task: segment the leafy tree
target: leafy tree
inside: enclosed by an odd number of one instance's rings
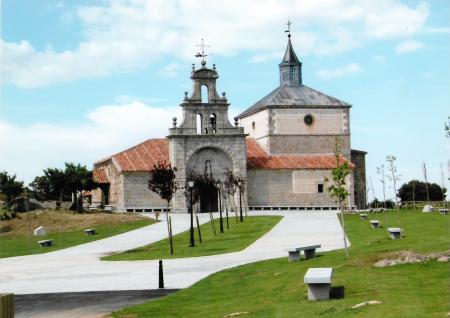
[[[334,198],[339,205],[343,232],[343,236],[345,251],[347,258],[349,257],[347,244],[346,237],[345,226],[343,214],[344,214],[344,203],[346,199],[350,194],[347,184],[347,177],[350,175],[351,171],[349,164],[347,160],[340,160],[341,156],[338,142],[336,139],[335,147],[336,167],[331,171],[332,179],[325,178],[325,182],[331,183],[327,189],[333,199]]]
[[[77,211],[83,212],[81,191],[85,190],[89,191],[99,186],[94,182],[92,172],[80,164],[69,163],[65,163],[65,169],[49,168],[43,170],[44,175],[36,177],[30,185],[30,186],[35,197],[40,200],[69,200],[73,197],[76,197],[76,201]]]
[[[428,186],[429,197],[431,201],[441,201],[445,199],[447,189],[440,186],[435,183],[427,183],[417,180],[412,180],[407,183],[403,184],[398,191],[398,196],[402,202],[409,201],[427,201],[426,187]]]
[[[39,200],[70,200],[71,198],[70,193],[67,193],[66,188],[66,176],[65,171],[57,168],[49,168],[44,170],[43,169],[44,176],[37,176],[30,185],[33,195]]]
[[[148,181],[148,188],[152,191],[158,194],[161,198],[167,202],[166,219],[169,237],[170,249],[170,253],[173,254],[173,247],[171,239],[171,235],[170,230],[168,212],[169,208],[173,195],[176,191],[178,186],[175,180],[177,168],[175,167],[172,168],[171,164],[164,161],[161,161],[154,165],[151,171],[151,177]]]
[[[21,194],[24,188],[23,187],[23,182],[19,181],[16,180],[16,175],[9,175],[5,170],[4,172],[0,172],[0,193],[3,193],[6,197],[6,199],[8,207],[10,206],[11,202],[13,199]]]

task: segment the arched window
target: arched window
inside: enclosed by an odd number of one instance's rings
[[[208,87],[206,85],[202,85],[201,88],[201,102],[203,103],[207,103],[209,102]]]
[[[196,117],[196,130],[197,134],[202,134],[202,116],[201,114],[197,114]]]
[[[212,113],[210,116],[210,121],[211,133],[216,133],[216,130],[217,118],[215,113]]]

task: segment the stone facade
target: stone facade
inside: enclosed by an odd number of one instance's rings
[[[167,203],[148,189],[148,182],[153,165],[160,161],[167,161],[177,168],[176,179],[178,186],[171,203],[171,211],[187,212],[186,183],[194,175],[208,174],[216,180],[224,180],[224,171],[229,170],[244,180],[243,203],[251,207],[301,207],[305,208],[316,207],[334,208],[338,205],[329,195],[325,178],[331,176],[331,170],[335,165],[335,149],[337,141],[341,155],[355,165],[348,182],[351,195],[347,204],[361,208],[366,206],[365,152],[351,150],[350,131],[350,104],[303,85],[301,64],[294,51],[289,37],[287,50],[280,66],[280,86],[242,113],[231,123],[228,117],[228,105],[226,93],[218,94],[216,82],[219,77],[215,66],[207,68],[204,59],[199,69],[192,68],[191,77],[193,86],[191,95],[187,91],[181,104],[183,116],[181,123],[174,117],[167,139],[152,139],[96,163],[93,169],[104,169],[106,184],[100,189],[93,191],[93,203],[105,202],[105,198],[118,210],[131,210],[144,211],[164,208]],[[216,196],[217,188],[212,187],[208,198]],[[201,207],[207,198],[200,195]],[[237,194],[234,202],[240,202]]]
[[[187,92],[184,101],[181,105],[183,112],[183,121],[178,127],[174,121],[174,127],[168,131],[170,161],[177,169],[177,184],[184,186],[191,175],[207,173],[211,175],[216,179],[223,180],[225,171],[229,170],[245,179],[247,174],[246,165],[246,146],[243,128],[231,124],[228,118],[228,103],[224,92],[220,98],[216,90],[216,82],[218,75],[215,66],[211,69],[206,68],[206,62],[202,60],[202,67],[198,70],[192,69],[193,91],[189,98]],[[181,186],[175,194],[172,207],[175,212],[185,212],[187,203],[184,191]],[[203,93],[207,92],[208,98],[202,97],[202,87],[206,88]]]
[[[333,199],[331,199],[325,187],[324,178],[330,176],[330,170],[248,170],[248,200],[250,206],[271,206],[275,207],[284,206],[300,206],[304,207],[313,206],[326,207],[337,206]],[[318,193],[318,185],[323,184],[322,192]]]

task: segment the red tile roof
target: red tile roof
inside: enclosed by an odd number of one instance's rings
[[[93,171],[93,178],[96,183],[102,184],[109,183],[109,181],[106,172],[104,168],[95,168]]]
[[[263,149],[253,138],[246,138],[247,150],[247,168],[250,169],[275,170],[284,169],[332,169],[336,167],[336,159],[334,155],[275,155],[269,156]],[[341,163],[347,160],[341,156],[340,159],[340,163]],[[353,164],[350,164],[353,168]]]
[[[335,156],[331,155],[269,155],[261,148],[253,138],[246,138],[247,152],[247,169],[254,169],[272,170],[281,169],[333,169],[336,165],[336,161]],[[112,159],[118,164],[121,170],[129,172],[148,171],[152,170],[154,165],[161,161],[169,162],[169,147],[167,139],[150,139],[133,147],[97,162],[97,164]],[[100,183],[109,183],[105,172],[103,168],[96,168],[94,171],[94,180]],[[347,159],[340,157],[341,163]]]

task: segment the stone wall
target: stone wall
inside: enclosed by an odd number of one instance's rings
[[[116,206],[119,210],[123,210],[124,204],[124,194],[123,190],[124,182],[124,178],[123,174],[119,172],[112,160],[109,160],[95,166],[94,168],[104,168],[107,176],[110,183],[109,192],[109,205]],[[102,201],[102,195],[100,189],[96,189],[92,191],[92,204],[100,204]]]
[[[124,204],[125,208],[145,208],[166,207],[167,203],[166,201],[161,199],[158,194],[155,193],[148,188],[148,181],[151,175],[149,172],[125,172],[124,175]]]
[[[295,154],[304,155],[327,154],[329,155],[334,154],[335,143],[336,137],[341,148],[341,152],[346,158],[350,159],[350,135],[271,135],[268,140],[271,154]]]
[[[355,204],[357,208],[362,209],[366,208],[367,202],[366,180],[365,159],[366,152],[362,151],[352,150],[351,153],[351,160],[355,167],[353,171],[354,181],[354,198]]]
[[[303,181],[315,185],[310,187],[310,190],[317,189],[317,184],[324,179],[325,176],[330,176],[330,170],[247,170],[248,182],[248,202],[249,206],[338,206],[329,195],[324,184],[324,190],[322,194],[315,191],[305,191],[298,187],[299,182]]]

